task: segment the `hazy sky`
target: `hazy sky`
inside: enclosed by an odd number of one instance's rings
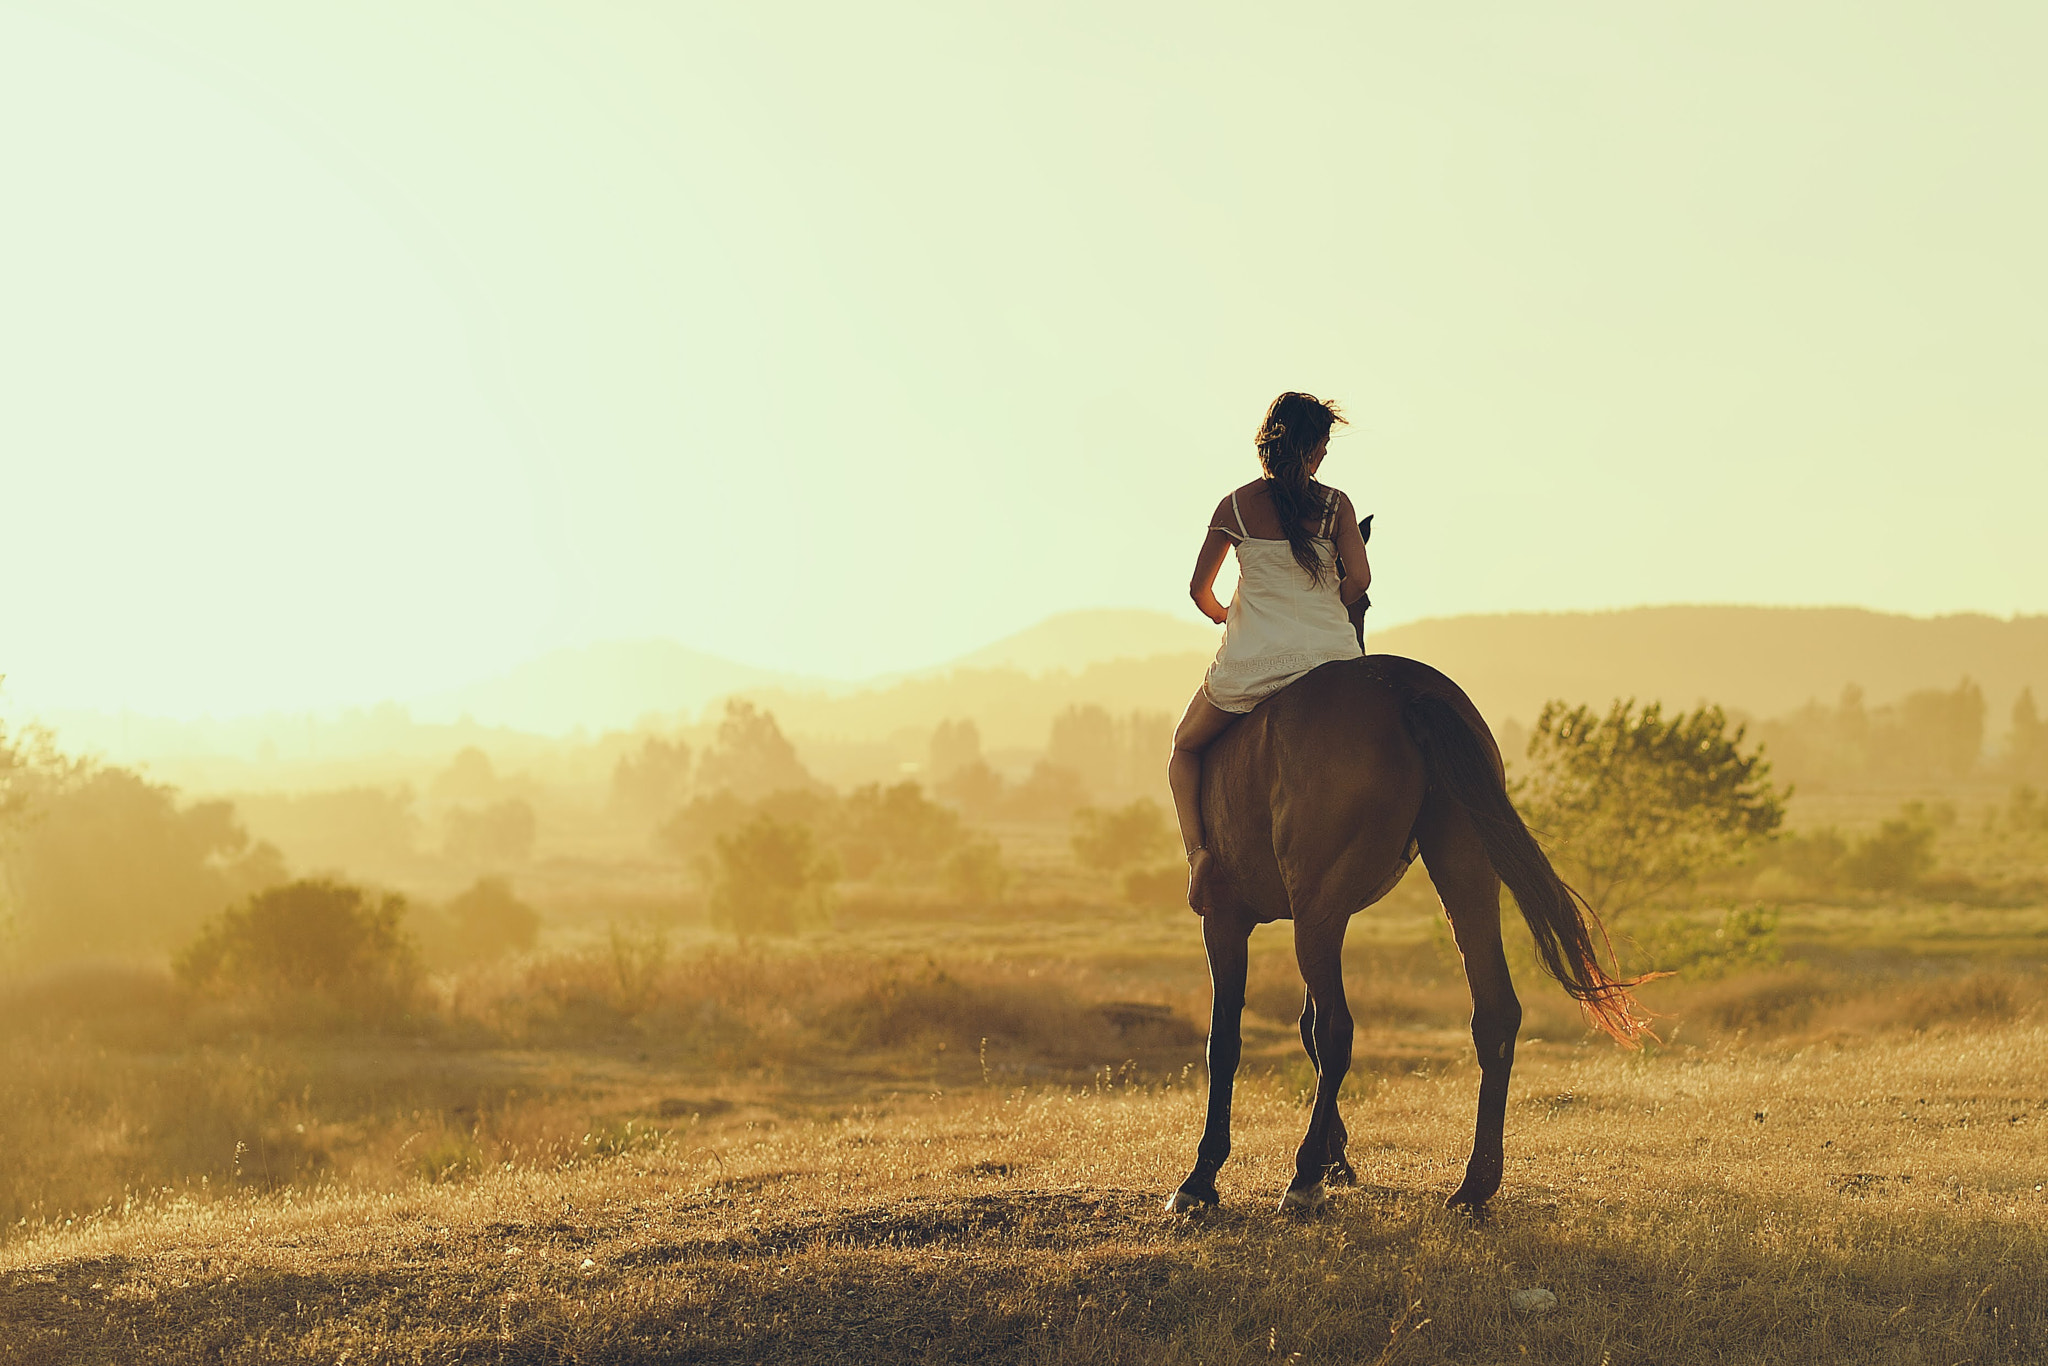
[[[1066,608],[1134,604],[1178,611],[1208,507],[1254,468],[1248,436],[1273,393],[1294,386],[1343,400],[1355,420],[1324,472],[1378,518],[1374,618],[1672,602],[1851,603],[1918,613],[2048,611],[2048,173],[2048,6],[1946,3],[933,5],[0,0],[0,668],[16,701],[218,713],[411,696],[496,671],[553,645],[660,635],[755,664],[847,676],[932,663]]]

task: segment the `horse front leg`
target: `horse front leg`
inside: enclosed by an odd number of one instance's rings
[[[1332,1112],[1327,1165],[1325,1179],[1330,1185],[1353,1186],[1357,1184],[1356,1172],[1348,1161],[1348,1134],[1339,1109]],[[1320,1074],[1314,1037],[1315,1008],[1313,994],[1306,993],[1299,1021],[1299,1029],[1307,1056]]]
[[[1306,984],[1313,1015],[1307,1035],[1317,1067],[1317,1085],[1308,1128],[1297,1154],[1295,1175],[1282,1199],[1281,1211],[1314,1211],[1326,1203],[1325,1179],[1329,1170],[1332,1145],[1342,1128],[1337,1115],[1337,1096],[1350,1065],[1354,1027],[1342,979],[1342,946],[1349,915],[1296,919],[1295,934],[1297,961]]]
[[[1209,1082],[1207,1114],[1195,1166],[1168,1201],[1168,1211],[1178,1213],[1220,1202],[1215,1179],[1231,1150],[1230,1130],[1235,1076],[1242,1053],[1242,1021],[1248,965],[1248,942],[1251,925],[1214,909],[1204,917],[1204,939],[1212,980],[1212,1016],[1207,1048]]]

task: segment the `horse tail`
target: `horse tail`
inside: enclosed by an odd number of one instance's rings
[[[1497,761],[1472,723],[1449,699],[1434,695],[1417,695],[1404,702],[1402,721],[1424,756],[1429,781],[1458,804],[1472,819],[1487,857],[1521,909],[1545,969],[1577,1002],[1593,1024],[1629,1048],[1650,1032],[1630,989],[1648,978],[1617,979],[1602,967],[1593,942],[1593,930],[1613,949],[1595,911],[1558,874],[1510,801]]]

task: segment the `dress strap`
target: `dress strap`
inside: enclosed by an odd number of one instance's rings
[[[1332,533],[1338,504],[1338,496],[1336,490],[1330,489],[1327,496],[1324,516],[1318,533],[1321,538],[1328,539]]]
[[[1248,534],[1242,514],[1238,504],[1237,490],[1233,488],[1230,495],[1233,515],[1237,524],[1237,539],[1243,540],[1248,538]]]

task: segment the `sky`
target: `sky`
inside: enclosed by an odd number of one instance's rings
[[[2022,3],[919,4],[723,4],[0,0],[0,670],[12,703],[216,715],[409,699],[497,673],[552,647],[656,636],[764,667],[846,678],[931,665],[1070,608],[1151,606],[1195,620],[1186,579],[1211,506],[1256,471],[1249,438],[1268,401],[1288,387],[1339,399],[1351,417],[1322,474],[1374,514],[1374,620],[1684,602],[1859,605],[1914,614],[2047,612],[2048,362],[2048,8]]]

